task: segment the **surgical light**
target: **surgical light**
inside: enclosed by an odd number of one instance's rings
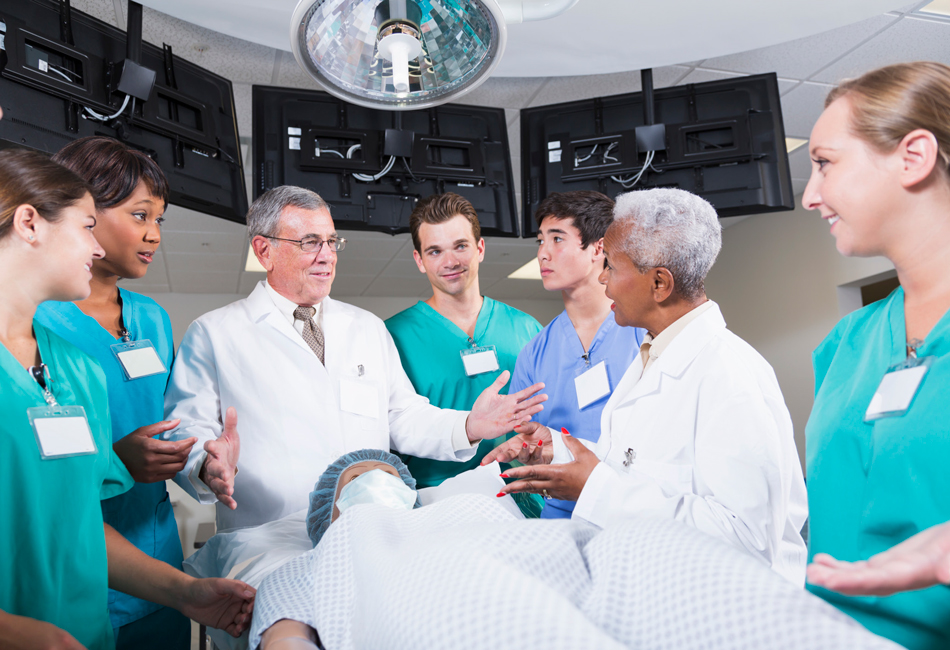
[[[505,15],[496,0],[301,0],[295,10],[291,26],[291,44],[296,61],[329,92],[356,105],[394,110],[409,110],[435,106],[456,98],[481,84],[500,60],[506,41]]]

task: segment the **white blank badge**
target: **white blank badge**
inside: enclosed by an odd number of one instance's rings
[[[96,453],[97,449],[83,408],[78,406],[67,407],[35,407],[27,410],[43,460]]]
[[[579,411],[610,393],[610,387],[605,361],[602,361],[597,364],[574,379],[575,383]]]
[[[885,374],[870,403],[865,414],[865,421],[871,421],[882,418],[903,415],[909,408],[929,367],[929,363],[922,363],[910,367],[890,371]]]
[[[365,380],[361,380],[342,378],[340,382],[340,407],[343,411],[370,418],[379,418],[379,398],[377,388],[375,384]]]
[[[461,355],[466,375],[470,377],[484,373],[499,370],[499,366],[496,352],[494,346],[484,346],[461,351]]]
[[[151,342],[147,340],[116,344],[112,346],[113,352],[120,363],[128,381],[157,374],[165,373],[167,369],[165,365],[159,357]]]

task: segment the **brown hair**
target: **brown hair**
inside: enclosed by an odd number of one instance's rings
[[[449,192],[428,197],[418,202],[410,217],[409,225],[415,250],[421,253],[421,244],[419,236],[419,229],[423,223],[434,225],[444,223],[459,215],[465,217],[471,224],[474,238],[477,243],[481,237],[480,224],[473,205],[465,198],[457,194]]]
[[[586,249],[588,245],[603,238],[607,229],[613,221],[614,201],[600,192],[585,190],[578,190],[560,193],[551,193],[541,202],[535,212],[534,218],[539,228],[544,219],[550,217],[557,219],[570,219],[573,226],[577,228],[581,235],[581,247]]]
[[[115,139],[103,136],[88,136],[71,142],[53,156],[53,160],[76,173],[91,185],[98,210],[114,207],[125,201],[134,191],[140,181],[144,182],[151,195],[162,199],[167,206],[169,190],[167,179],[157,163],[145,154],[129,147]]]
[[[920,61],[887,66],[869,72],[855,79],[845,80],[830,92],[826,99],[825,106],[844,96],[851,102],[851,128],[854,134],[882,153],[892,152],[906,135],[916,129],[925,129],[934,135],[938,144],[938,154],[945,172],[950,172],[950,66],[935,62]]]
[[[55,222],[61,218],[63,210],[75,204],[92,191],[90,186],[73,172],[54,162],[46,155],[37,151],[21,149],[5,149],[0,152],[0,239],[4,239],[12,228],[14,213],[19,206],[26,204],[33,206],[46,221]]]

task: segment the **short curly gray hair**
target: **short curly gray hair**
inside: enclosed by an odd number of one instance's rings
[[[674,280],[674,291],[689,300],[700,297],[704,291],[704,281],[722,246],[721,227],[716,212],[712,205],[700,197],[683,190],[667,188],[658,188],[630,192],[617,197],[614,212],[614,224],[622,228],[625,236],[621,247],[641,273],[660,266],[669,270]]]
[[[313,211],[328,209],[326,202],[316,193],[308,189],[295,186],[285,185],[268,190],[254,201],[248,211],[246,218],[249,238],[253,239],[257,235],[268,237],[275,236],[279,229],[280,219],[283,209],[290,206]]]

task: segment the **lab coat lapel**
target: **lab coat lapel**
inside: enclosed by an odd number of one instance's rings
[[[268,293],[262,281],[247,298],[247,307],[254,322],[262,326],[271,328],[288,338],[311,354],[314,353],[285,317],[281,314]]]
[[[644,396],[657,392],[660,388],[663,381],[678,380],[703,348],[717,333],[725,328],[725,322],[718,307],[715,303],[714,306],[690,323],[672,340],[667,348],[651,367],[632,386],[627,394],[619,400],[615,408],[619,408]]]
[[[352,314],[340,309],[340,304],[328,297],[323,300],[323,325],[325,341],[325,365],[328,369],[341,367],[345,362],[344,357],[347,352],[345,342],[353,338],[347,335],[352,319]]]

